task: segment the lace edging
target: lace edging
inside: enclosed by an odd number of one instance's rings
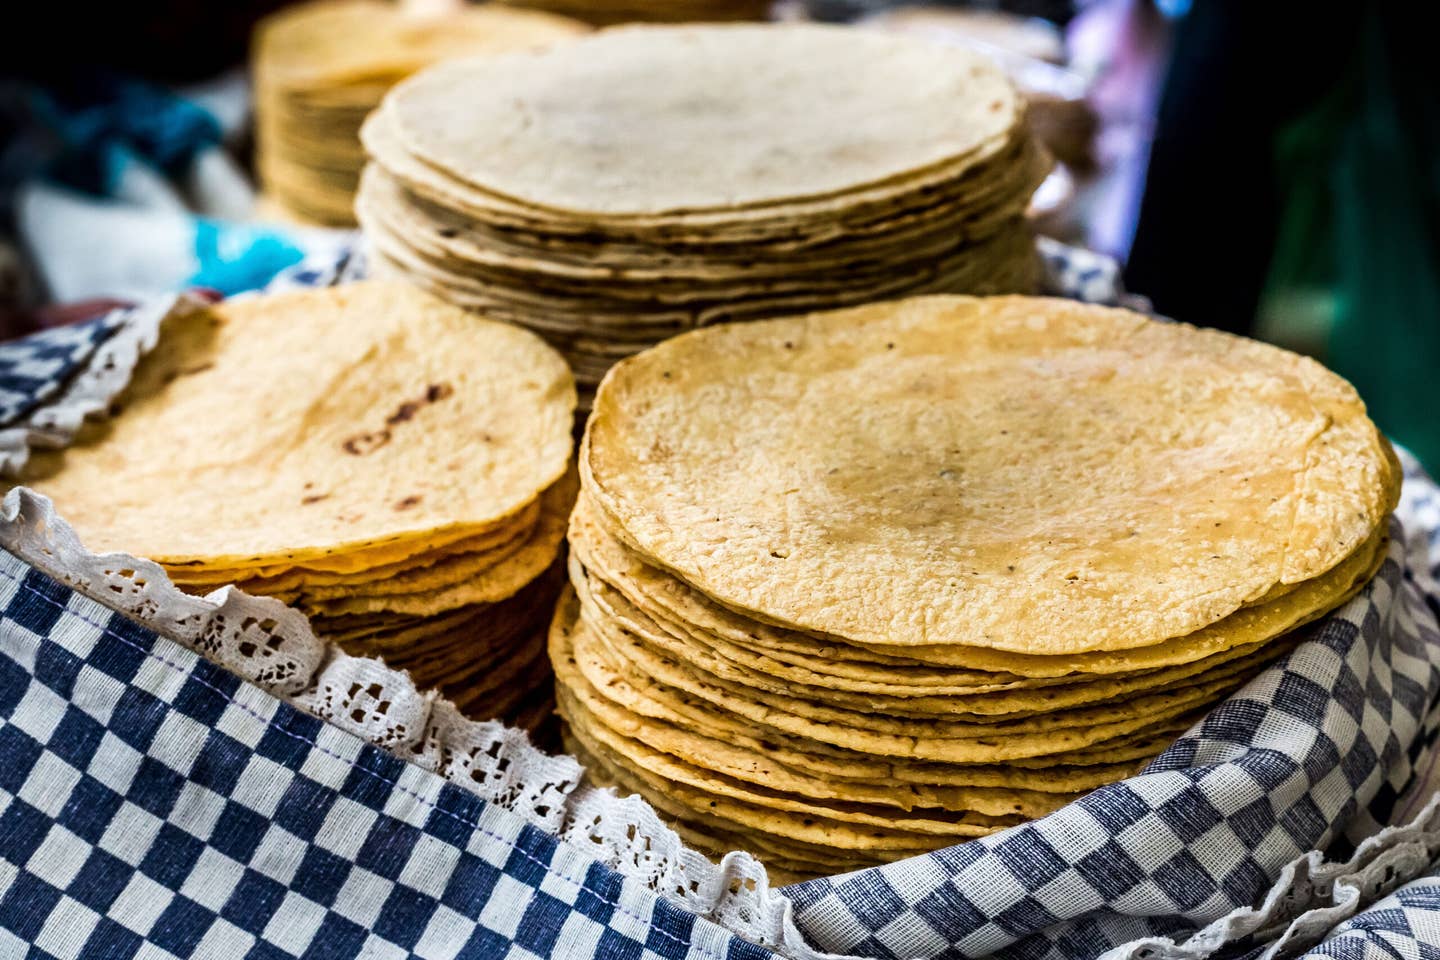
[[[573,757],[548,755],[531,744],[526,733],[496,721],[471,721],[436,693],[418,690],[409,675],[374,659],[353,657],[314,635],[306,616],[272,598],[252,596],[228,585],[201,598],[175,588],[159,564],[123,554],[91,554],[43,494],[18,486],[0,501],[0,546],[64,584],[187,647],[285,701],[499,805],[690,912],[709,919],[738,936],[799,960],[845,960],[810,948],[794,923],[790,901],[772,889],[763,866],[747,853],[729,853],[719,865],[686,846],[643,799],[580,783],[583,768]]]

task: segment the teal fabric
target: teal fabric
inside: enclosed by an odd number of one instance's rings
[[[227,296],[263,287],[283,271],[301,262],[304,258],[303,250],[282,233],[261,227],[199,218],[196,222],[195,253],[200,268],[187,280],[187,285],[214,289]]]
[[[1335,201],[1334,243],[1338,310],[1327,359],[1356,385],[1378,423],[1432,469],[1440,465],[1440,405],[1434,398],[1440,374],[1440,180],[1440,158],[1433,149],[1440,138],[1440,106],[1431,56],[1400,36],[1403,26],[1374,16],[1368,23],[1360,54],[1358,111],[1340,140],[1333,184]]]
[[[1430,398],[1440,373],[1440,151],[1440,114],[1428,54],[1405,36],[1408,21],[1393,12],[1372,11],[1362,20],[1350,63],[1337,84],[1276,137],[1275,162],[1283,209],[1267,284],[1267,298],[1283,298],[1287,290],[1321,290],[1329,293],[1326,340],[1312,346],[1300,330],[1287,331],[1303,346],[1323,349],[1322,359],[1356,386],[1383,430],[1413,451],[1432,470],[1440,466],[1440,405]]]

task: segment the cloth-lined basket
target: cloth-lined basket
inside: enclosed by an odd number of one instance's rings
[[[1302,645],[1221,705],[1138,776],[1101,789],[1038,822],[884,867],[773,890],[756,861],[737,853],[716,866],[685,847],[642,802],[583,785],[574,760],[540,754],[517,731],[469,722],[392,670],[324,647],[294,610],[227,590],[199,599],[177,592],[153,563],[88,554],[43,498],[12,490],[0,518],[0,957],[509,957],[522,958],[1009,957],[1430,956],[1440,936],[1440,809],[1433,803],[1440,682],[1440,491],[1410,458],[1385,566],[1360,596],[1309,629]],[[0,454],[13,469],[34,443],[62,444],[122,388],[136,360],[156,341],[168,303],[118,313],[59,334],[0,345]],[[1054,292],[1111,303],[1120,299],[1113,262],[1050,244],[1043,248]],[[339,283],[364,267],[356,259],[299,266],[284,283]]]

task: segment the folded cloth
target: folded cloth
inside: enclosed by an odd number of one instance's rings
[[[9,423],[28,414],[43,402],[50,400],[66,381],[87,363],[97,346],[114,332],[115,326],[109,315],[76,324],[51,330],[8,344],[0,344],[0,423]]]
[[[1361,913],[1344,921],[1324,936],[1322,941],[1304,955],[1307,960],[1323,957],[1425,957],[1434,955],[1440,940],[1440,872],[1406,884]],[[1250,956],[1259,958],[1272,953],[1268,948],[1257,948]]]
[[[340,238],[332,231],[257,225],[247,221],[254,216],[255,194],[245,175],[223,146],[224,135],[244,120],[248,85],[238,73],[204,89],[169,91],[123,76],[103,75],[63,93],[30,87],[15,149],[0,148],[9,178],[17,181],[14,211],[17,233],[51,301],[70,301],[100,296],[141,298],[188,286],[205,286],[229,294],[263,287],[275,274],[301,260],[307,249],[332,249]]]
[[[561,842],[518,814],[284,703],[191,651],[84,597],[0,549],[0,957],[574,957],[697,960],[767,960],[775,955],[675,906],[634,876],[624,876],[575,845]]]

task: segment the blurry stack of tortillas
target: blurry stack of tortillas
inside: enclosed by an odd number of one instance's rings
[[[610,25],[635,21],[662,22],[712,22],[765,19],[771,7],[771,0],[502,0],[509,5],[551,11],[598,25]]]
[[[396,87],[364,126],[363,139],[371,157],[356,206],[378,272],[398,273],[457,304],[532,328],[563,352],[577,374],[582,404],[613,361],[695,326],[850,305],[917,292],[1014,292],[1031,290],[1039,273],[1023,211],[1047,164],[1026,131],[1023,103],[1001,72],[983,58],[910,39],[824,26],[617,27],[540,53],[455,61],[423,71]]]
[[[1068,51],[1062,31],[1050,21],[991,9],[962,8],[923,5],[893,7],[862,19],[861,25],[969,49],[995,59],[1028,101],[1028,119],[1035,135],[1060,162],[1082,171],[1094,164],[1094,141],[1099,125],[1098,117],[1087,101],[1088,83],[1082,74],[1067,67]]]
[[[674,339],[615,367],[599,391],[580,456],[581,494],[570,527],[572,591],[561,601],[549,640],[569,739],[597,779],[646,796],[691,842],[712,853],[746,848],[785,878],[840,872],[954,844],[1054,810],[1084,792],[1137,771],[1208,708],[1294,645],[1292,630],[1351,598],[1380,565],[1401,474],[1352,387],[1311,360],[1251,341],[1110,309],[1039,298],[926,297],[798,318],[718,327]]]
[[[237,300],[167,320],[159,346],[142,363],[109,422],[63,453],[38,458],[28,483],[49,496],[93,552],[118,551],[155,560],[185,589],[202,594],[234,582],[250,593],[279,597],[310,615],[315,630],[354,654],[381,657],[392,667],[408,669],[421,689],[438,687],[474,716],[510,716],[549,697],[543,635],[563,573],[557,562],[575,481],[568,471],[575,392],[563,359],[536,337],[510,325],[488,322],[401,284],[368,283]]]
[[[257,164],[267,199],[296,219],[328,225],[353,225],[353,198],[365,157],[357,136],[362,122],[394,83],[430,64],[452,57],[536,48],[585,31],[583,24],[562,17],[498,6],[419,12],[379,0],[323,0],[288,8],[264,21],[256,33],[254,53]]]

